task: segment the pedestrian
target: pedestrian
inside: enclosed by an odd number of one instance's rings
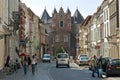
[[[32,64],[31,62],[32,66],[31,64],[32,70],[32,74],[35,75],[35,67],[36,61],[35,63],[36,59],[35,61],[35,55],[33,55],[32,58]]]
[[[38,57],[35,53],[34,57],[35,55],[35,66],[37,70],[38,58]]]
[[[5,67],[9,67],[10,60],[10,56],[8,55],[6,59]]]
[[[31,63],[31,59],[29,55],[28,57],[28,69],[30,69]]]
[[[27,58],[28,57],[24,56],[23,67],[25,76],[27,73],[27,64],[28,66]]]
[[[95,73],[99,74],[98,73],[97,64],[97,58],[95,54],[92,59],[92,77],[95,77]]]
[[[10,65],[10,56],[9,55],[4,58],[6,59],[5,66],[5,72],[8,73],[10,68],[9,69]]]
[[[98,77],[102,77],[103,66],[102,61],[102,55],[101,55],[98,60],[98,64],[97,62],[98,68]]]

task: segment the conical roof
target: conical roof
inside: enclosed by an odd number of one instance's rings
[[[80,23],[84,21],[84,19],[82,15],[81,14],[77,8],[76,10],[73,17],[74,19],[75,24],[76,23]]]
[[[54,8],[53,13],[54,14],[58,13],[57,12],[56,8]]]
[[[48,21],[49,18],[50,20],[50,17],[46,9],[45,8],[41,18],[42,21]]]
[[[70,9],[69,11],[69,7],[66,12],[68,13],[66,14],[71,14]]]

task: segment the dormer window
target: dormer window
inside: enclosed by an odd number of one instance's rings
[[[60,21],[60,27],[63,27],[64,26],[63,21]]]

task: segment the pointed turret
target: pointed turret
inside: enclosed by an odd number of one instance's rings
[[[69,7],[66,12],[67,14],[71,14],[70,9],[69,11]]]
[[[47,22],[50,18],[50,17],[46,9],[45,8],[41,18],[42,21]]]
[[[62,7],[61,7],[59,11],[59,13],[64,13],[64,11]]]
[[[84,20],[83,16],[81,14],[77,8],[76,10],[73,17],[74,19],[74,23],[82,23]]]
[[[57,12],[56,8],[54,8],[53,13],[54,14],[58,13]]]

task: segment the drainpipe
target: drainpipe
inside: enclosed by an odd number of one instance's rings
[[[117,17],[117,21],[116,34],[117,34],[116,37],[117,39],[118,37],[117,41],[119,38],[119,0],[116,0],[116,7]],[[120,58],[119,49],[119,42],[117,42],[117,46],[118,58]]]

